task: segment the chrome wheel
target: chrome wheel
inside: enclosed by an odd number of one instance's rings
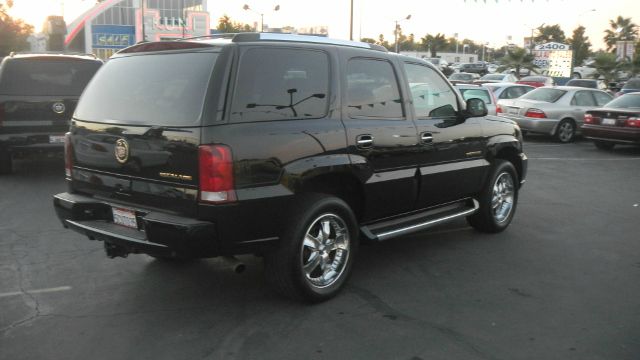
[[[311,223],[307,231],[302,245],[301,254],[302,267],[305,278],[312,286],[319,288],[328,287],[338,280],[346,268],[349,260],[350,250],[350,241],[349,230],[344,220],[334,214],[323,214]]]
[[[558,130],[558,139],[562,142],[568,142],[572,140],[575,132],[574,125],[569,121],[563,121],[559,126],[557,132]]]
[[[508,172],[502,172],[497,178],[493,187],[491,205],[492,213],[496,222],[501,223],[508,219],[514,205],[515,191],[513,178]]]

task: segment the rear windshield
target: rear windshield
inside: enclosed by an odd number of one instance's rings
[[[89,61],[73,59],[57,60],[56,59],[17,59],[4,62],[0,79],[0,94],[11,95],[26,95],[45,96],[49,95],[62,96],[79,96],[89,81],[99,68],[101,63],[97,61]]]
[[[541,101],[550,103],[554,103],[563,96],[567,92],[564,90],[548,88],[538,88],[522,96],[521,99],[525,99]]]
[[[459,88],[459,90],[463,97],[465,101],[472,98],[478,98],[482,100],[487,104],[491,104],[492,103],[491,98],[488,91],[484,89],[467,89]]]
[[[619,97],[611,101],[604,106],[610,108],[621,108],[640,109],[640,94],[628,94]]]
[[[473,76],[469,74],[454,73],[448,78],[451,80],[469,80],[473,79]]]
[[[628,81],[627,81],[623,87],[622,89],[640,89],[640,79],[632,79]]]
[[[498,74],[489,74],[484,76],[480,79],[485,80],[502,80],[505,76],[506,75]]]
[[[573,79],[566,83],[566,86],[573,86],[589,88],[597,88],[596,83],[595,81],[587,80],[577,80]]]
[[[218,53],[201,52],[197,53],[158,54],[117,58],[110,59],[96,75],[81,98],[74,115],[79,120],[124,124],[137,124],[169,126],[191,126],[200,124],[206,91]]]

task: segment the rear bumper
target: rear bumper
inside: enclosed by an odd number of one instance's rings
[[[135,212],[138,225],[138,229],[129,228],[113,223],[112,206],[123,207],[119,204],[115,204],[76,194],[66,193],[61,193],[53,196],[53,204],[57,215],[65,227],[85,235],[91,240],[100,240],[125,248],[128,253],[143,253],[166,256],[207,257],[215,256],[219,254],[215,223],[135,208]]]
[[[640,129],[597,125],[590,125],[586,124],[582,126],[583,136],[590,139],[597,140],[607,141],[620,144],[631,144],[640,145]]]
[[[64,149],[64,139],[65,131],[61,131],[59,132],[33,132],[16,134],[14,133],[0,133],[0,148],[9,149],[12,153],[19,154],[24,153],[51,152],[62,152]]]
[[[537,119],[519,116],[500,115],[516,122],[522,130],[529,131],[535,133],[540,133],[552,135],[554,134],[556,126],[560,120],[554,119]]]

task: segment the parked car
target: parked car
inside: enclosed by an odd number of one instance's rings
[[[449,81],[453,84],[461,84],[459,83],[468,84],[472,84],[474,81],[479,79],[481,77],[477,74],[473,73],[458,72],[460,73],[454,73],[449,76]]]
[[[62,152],[64,147],[64,133],[69,129],[69,122],[79,97],[87,83],[102,64],[95,56],[62,54],[37,53],[13,54],[4,58],[0,64],[0,174],[8,174],[13,171],[13,158],[42,153]]]
[[[640,146],[640,92],[625,94],[604,105],[604,107],[590,110],[585,113],[582,129],[583,134],[587,139],[592,139],[597,149],[610,150],[617,144],[627,144]]]
[[[618,93],[616,93],[616,96],[620,96],[628,93],[639,92],[640,92],[640,78],[632,78],[627,81],[623,85]]]
[[[588,65],[584,66],[582,66],[574,67],[572,71],[572,78],[575,79],[592,79],[596,77],[597,76],[597,72],[596,68]],[[590,61],[590,65],[594,64]]]
[[[474,63],[465,63],[461,64],[460,68],[460,72],[473,73],[480,74],[478,75],[483,76],[485,75],[489,72],[488,69],[487,64],[483,62],[478,62]]]
[[[608,87],[606,83],[602,80],[592,79],[570,79],[564,86],[572,86],[588,88],[596,89],[604,91],[608,91]]]
[[[487,108],[489,115],[496,115],[496,100],[494,95],[492,91],[484,86],[472,84],[455,84],[456,89],[459,91],[465,101],[473,98],[477,98],[482,100],[485,104]]]
[[[487,83],[487,84],[482,85],[492,91],[497,100],[506,99],[514,99],[519,97],[535,89],[536,88],[528,85],[510,83]]]
[[[529,85],[534,87],[553,86],[555,83],[552,77],[537,75],[533,75],[535,76],[528,76],[524,77],[517,81],[515,83]]]
[[[275,289],[292,298],[315,302],[335,296],[346,282],[356,257],[360,235],[371,241],[387,240],[464,216],[479,231],[496,232],[506,229],[514,215],[520,187],[528,169],[520,131],[515,122],[499,117],[488,117],[485,103],[475,98],[464,101],[437,69],[427,61],[391,53],[377,45],[290,34],[246,33],[178,41],[141,43],[117,52],[100,70],[83,93],[65,141],[65,170],[68,191],[53,196],[54,207],[64,226],[103,242],[108,257],[124,257],[131,253],[145,253],[164,260],[225,256],[228,262],[239,262],[231,255],[250,254],[264,255],[265,275]],[[170,154],[161,164],[132,163],[145,140]],[[100,145],[110,135],[117,136],[113,150],[91,152],[92,157],[82,157],[86,146]]]
[[[518,79],[512,74],[486,74],[479,79],[474,81],[475,84],[498,83],[503,83],[508,82],[515,83]]]
[[[439,58],[425,58],[427,57],[423,58],[423,59],[432,63],[433,64],[446,76],[450,75],[455,71],[449,64],[445,59]]]
[[[555,137],[558,141],[565,143],[573,141],[576,135],[580,133],[580,128],[586,111],[602,106],[611,100],[612,96],[606,92],[599,90],[581,88],[577,87],[558,86],[556,87],[544,87],[538,88],[516,99],[506,100],[499,100],[498,103],[504,113],[500,115],[515,121],[526,132],[547,134]]]

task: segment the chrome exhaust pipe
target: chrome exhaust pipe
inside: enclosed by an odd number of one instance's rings
[[[245,271],[246,267],[246,265],[237,258],[234,256],[221,256],[220,258],[224,265],[232,270],[235,274],[240,274]]]

